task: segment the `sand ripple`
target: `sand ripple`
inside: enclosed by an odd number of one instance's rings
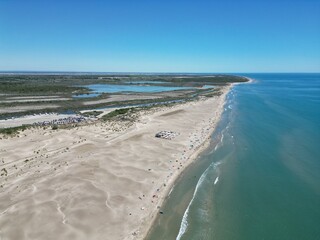
[[[67,129],[55,131],[38,129],[28,131],[26,135],[22,134],[18,137],[0,140],[0,162],[7,171],[7,175],[1,176],[0,201],[0,239],[49,239],[87,239],[141,239],[143,235],[157,213],[158,208],[165,196],[170,190],[173,182],[181,172],[194,158],[210,135],[220,115],[223,103],[223,98],[211,98],[193,103],[188,103],[171,108],[161,109],[155,112],[142,115],[140,121],[127,130],[121,131],[112,131],[112,126],[105,123],[99,123],[72,129]],[[181,133],[174,140],[159,139],[154,137],[156,133],[163,130],[169,130]]]

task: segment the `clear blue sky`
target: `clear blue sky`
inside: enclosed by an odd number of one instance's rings
[[[231,0],[127,0],[102,1],[60,0],[0,0],[0,70],[72,71],[151,72],[320,72],[320,0],[271,0],[265,1]]]

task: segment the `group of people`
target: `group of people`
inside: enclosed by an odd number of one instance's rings
[[[70,116],[70,117],[58,119],[56,119],[49,121],[38,122],[34,123],[34,125],[39,126],[59,125],[63,125],[68,124],[78,123],[82,122],[87,121],[87,118],[86,118],[82,116]]]

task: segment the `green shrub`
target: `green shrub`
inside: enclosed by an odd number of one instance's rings
[[[23,126],[14,127],[10,128],[4,128],[0,129],[0,134],[3,134],[10,135],[20,132],[18,131],[23,131],[27,129],[28,127],[27,125],[23,125]]]
[[[107,114],[102,117],[103,120],[108,120],[117,116],[123,115],[128,113],[129,112],[134,112],[135,110],[135,108],[120,108],[122,109],[117,109]]]
[[[52,126],[52,130],[57,130],[58,128],[58,124],[57,126],[56,124]]]

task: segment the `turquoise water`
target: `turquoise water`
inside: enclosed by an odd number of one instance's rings
[[[89,93],[85,94],[73,95],[73,98],[90,98],[97,97],[101,95],[101,93]]]
[[[255,83],[236,85],[228,97],[224,114],[218,130],[212,138],[219,143],[215,149],[208,150],[186,174],[177,184],[162,211],[171,213],[159,216],[150,239],[172,239],[235,240],[277,239],[281,240],[320,239],[320,93],[320,74],[250,74],[246,76],[256,79]],[[193,175],[197,177],[192,183],[185,184]]]
[[[90,94],[83,94],[75,96],[73,97],[81,98],[94,97],[98,96],[103,93],[111,93],[130,92],[153,93],[159,92],[172,91],[179,90],[194,89],[190,87],[178,87],[164,86],[148,85],[130,84],[126,85],[106,84],[93,84],[89,85],[83,86],[88,88],[93,92]]]
[[[170,82],[160,81],[129,81],[125,83],[129,84],[170,84]]]

